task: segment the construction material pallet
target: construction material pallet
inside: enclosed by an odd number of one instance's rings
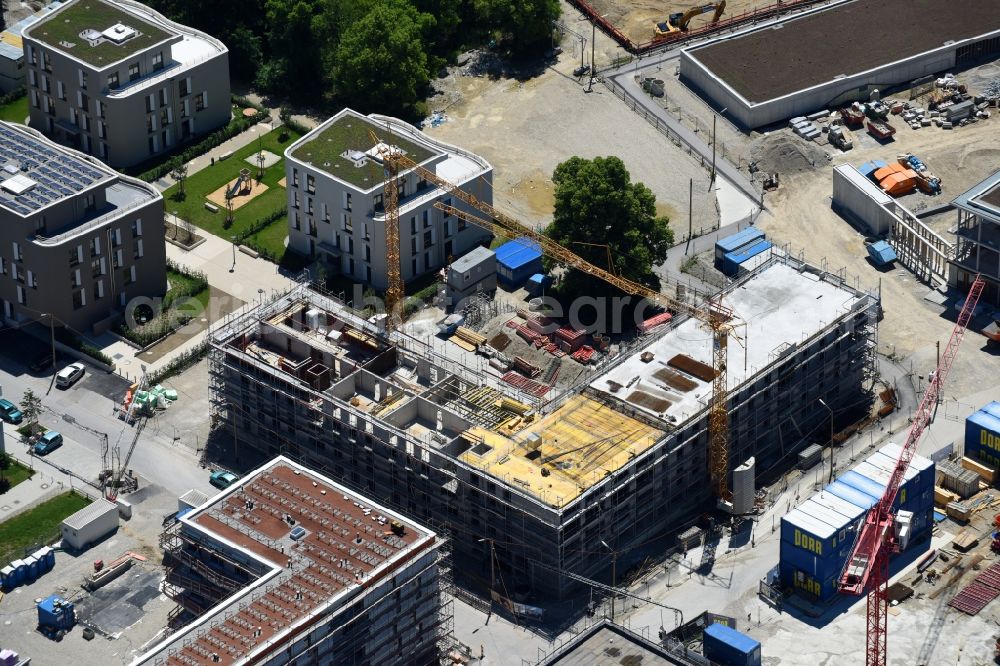
[[[995,563],[981,573],[968,585],[963,589],[949,602],[950,606],[970,615],[976,615],[993,600],[1000,595],[1000,563]]]
[[[551,387],[524,376],[516,372],[512,371],[502,375],[502,380],[514,387],[538,397],[543,397],[549,391]]]
[[[596,351],[595,349],[587,345],[585,345],[571,354],[571,358],[583,364],[589,363]]]

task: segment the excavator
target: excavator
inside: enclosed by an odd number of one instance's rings
[[[667,21],[654,23],[654,32],[657,37],[661,37],[688,30],[688,23],[695,17],[715,10],[711,22],[712,24],[717,23],[720,19],[726,7],[726,0],[722,0],[717,3],[693,7],[685,12],[678,12],[670,14]]]

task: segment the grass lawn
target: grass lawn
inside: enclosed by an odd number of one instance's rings
[[[9,468],[0,471],[0,475],[9,480],[12,488],[22,482],[29,479],[33,476],[34,472],[17,461],[10,458]]]
[[[29,113],[28,104],[28,97],[25,95],[1,107],[0,108],[0,120],[21,123],[23,124]]]
[[[15,517],[0,523],[0,563],[5,563],[23,556],[23,549],[40,542],[47,541],[58,536],[59,526],[63,519],[90,504],[90,500],[78,494],[70,492],[53,498]]]
[[[168,268],[167,275],[170,287],[163,300],[163,309],[157,317],[134,329],[123,323],[117,330],[118,334],[127,338],[138,345],[145,346],[169,334],[178,326],[184,323],[189,318],[201,316],[207,309],[210,296],[210,289],[207,284],[193,277]],[[201,305],[197,308],[190,303],[189,298],[192,298]],[[152,314],[151,310],[146,316]]]
[[[252,175],[256,175],[257,166],[248,164],[244,159],[258,152],[258,145],[255,141],[236,152],[227,159],[191,175],[184,181],[185,197],[179,201],[175,198],[179,190],[178,184],[173,185],[164,192],[165,209],[192,223],[205,231],[226,239],[247,229],[257,221],[287,207],[286,190],[277,183],[285,176],[284,158],[266,170],[263,182],[269,189],[234,212],[234,222],[228,229],[224,228],[226,213],[224,206],[214,214],[205,208],[206,196],[226,184],[238,178],[240,169],[249,167]],[[258,242],[279,257],[284,255],[284,241],[287,234],[287,220],[282,218],[253,236]],[[285,128],[280,128],[262,136],[262,148],[280,156],[287,146],[299,138],[300,134]],[[282,142],[278,138],[283,130],[288,132],[289,138]]]

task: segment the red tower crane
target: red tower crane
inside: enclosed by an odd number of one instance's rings
[[[869,510],[840,579],[839,586],[841,592],[857,595],[867,592],[867,637],[866,666],[886,666],[886,655],[889,565],[889,554],[899,549],[892,506],[903,479],[915,452],[917,443],[930,422],[961,342],[985,284],[980,275],[973,282],[950,338],[938,365],[929,380],[925,393],[913,417],[913,421],[885,491],[877,504]]]

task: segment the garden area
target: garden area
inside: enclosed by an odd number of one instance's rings
[[[0,120],[19,123],[24,123],[29,113],[28,98],[25,89],[22,88],[0,98]]]
[[[287,197],[284,185],[285,171],[283,151],[302,135],[298,130],[282,127],[263,135],[256,141],[236,151],[226,159],[190,175],[163,192],[166,211],[203,230],[225,239],[232,239],[255,250],[264,258],[284,265],[297,263],[295,252],[286,257],[285,240],[287,236]],[[255,158],[262,150],[279,158],[264,167],[263,179],[257,181],[260,167]],[[232,191],[233,215],[232,224],[227,221],[226,190]],[[241,179],[241,171],[250,177]],[[215,210],[207,209],[206,204],[211,205]]]
[[[23,556],[25,549],[36,546],[46,545],[59,538],[61,521],[91,503],[89,499],[72,491],[55,497],[23,513],[0,523],[0,563],[5,563]]]
[[[34,471],[24,466],[7,453],[0,453],[0,493],[1,495],[20,483],[29,479],[34,475]]]
[[[116,333],[141,347],[145,347],[168,335],[197,317],[203,316],[209,306],[210,290],[207,279],[203,274],[188,271],[167,260],[167,275],[169,287],[160,304],[159,312],[154,312],[151,306],[143,305],[136,308],[116,329]]]

